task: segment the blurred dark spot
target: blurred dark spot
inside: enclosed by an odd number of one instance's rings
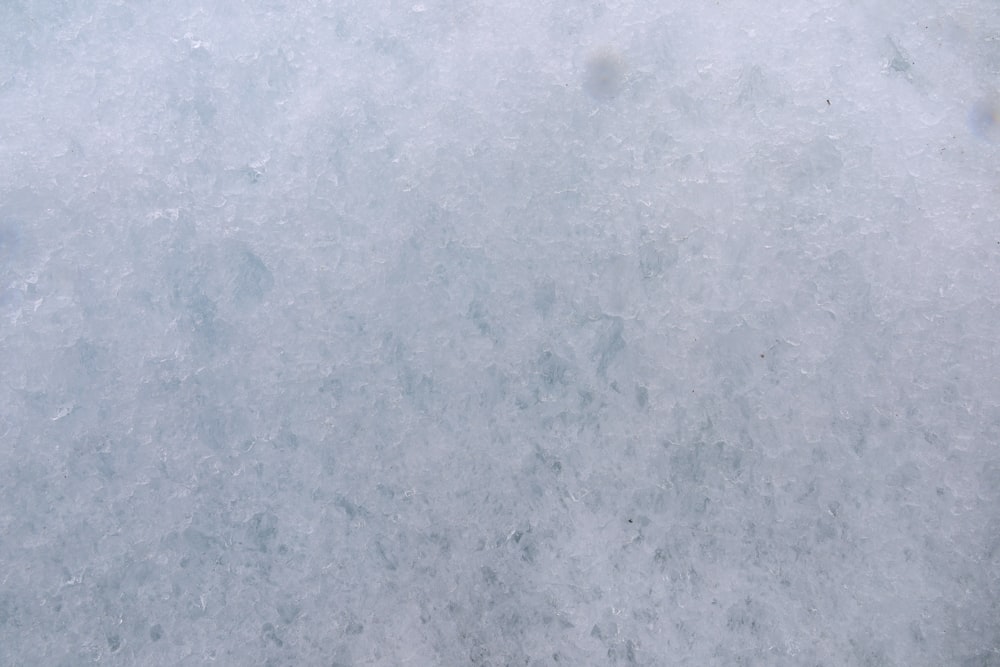
[[[995,100],[983,99],[974,103],[968,114],[968,122],[971,130],[976,136],[988,140],[997,139],[1000,135],[1000,105]]]
[[[621,58],[615,53],[608,51],[603,51],[589,57],[585,65],[584,84],[584,91],[597,100],[609,100],[614,98],[624,89],[625,79],[625,66]]]

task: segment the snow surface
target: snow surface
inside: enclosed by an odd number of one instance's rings
[[[1000,666],[1000,13],[994,0],[593,2],[229,0],[130,1],[5,0],[0,16],[0,665],[525,665]]]

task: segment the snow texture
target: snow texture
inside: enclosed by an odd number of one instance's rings
[[[1000,17],[995,0],[637,2],[226,0],[5,0],[0,15],[0,665],[519,665],[1000,666]]]

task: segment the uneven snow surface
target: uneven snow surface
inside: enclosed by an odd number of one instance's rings
[[[995,0],[642,1],[314,0],[6,0],[0,4],[0,665],[554,666],[985,667],[1000,665],[1000,10]]]

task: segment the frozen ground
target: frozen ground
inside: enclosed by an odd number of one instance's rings
[[[6,1],[0,16],[0,665],[682,665],[980,667],[1000,665],[1000,16],[995,0],[722,2],[228,1]]]

